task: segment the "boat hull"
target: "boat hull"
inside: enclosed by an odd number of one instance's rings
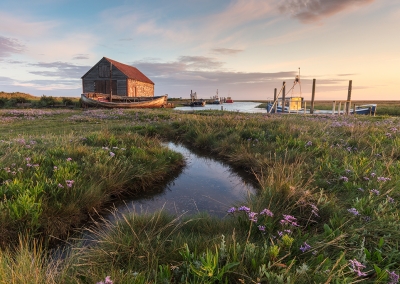
[[[376,104],[372,104],[370,105],[360,106],[355,109],[357,110],[350,109],[350,114],[367,115],[373,115],[376,113],[376,109],[377,105]],[[281,106],[277,106],[277,113],[291,113],[293,114],[300,113],[298,114],[305,113],[310,114],[310,110],[309,109],[303,110],[305,109],[293,110],[289,112],[288,107],[285,107],[283,111]],[[314,114],[332,114],[332,110],[314,110]],[[266,108],[268,113],[275,113],[275,111],[272,103],[268,103]],[[341,111],[338,113],[338,111],[335,111],[334,114],[341,114],[345,114],[345,111]]]
[[[167,95],[163,96],[153,97],[116,97],[113,102],[108,101],[102,96],[97,97],[93,96],[91,97],[87,94],[81,94],[81,98],[82,104],[89,106],[109,108],[161,108],[167,106]]]

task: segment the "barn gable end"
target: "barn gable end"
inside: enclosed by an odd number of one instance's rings
[[[154,97],[154,83],[135,67],[127,65],[105,57],[103,57],[100,61],[89,70],[86,74],[82,76],[82,83],[83,93],[99,93],[110,94],[111,89],[113,95],[127,96],[132,97]]]

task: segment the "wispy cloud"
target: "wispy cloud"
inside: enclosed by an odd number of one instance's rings
[[[89,59],[89,55],[87,54],[77,54],[71,59],[78,60],[82,60]]]
[[[4,12],[0,12],[0,17],[1,21],[0,28],[0,33],[9,35],[11,34],[16,37],[20,37],[33,38],[47,34],[50,30],[59,25],[56,21],[42,21],[31,19],[27,15],[21,16],[22,15],[9,14]]]
[[[24,50],[25,46],[22,44],[16,39],[3,37],[4,36],[0,36],[0,57],[6,57],[16,53],[20,53]]]
[[[348,77],[353,76],[358,74],[352,74],[348,73],[350,74],[338,74],[335,76],[344,77]]]
[[[227,55],[231,55],[239,53],[243,51],[243,49],[238,49],[222,48],[214,48],[213,47],[212,52],[219,54]]]
[[[181,56],[177,59],[179,63],[183,63],[186,69],[191,70],[214,70],[219,69],[223,66],[223,62],[221,62],[213,58],[202,56]]]
[[[223,84],[234,84],[262,82],[266,82],[273,79],[284,78],[294,78],[296,72],[277,72],[273,73],[253,72],[248,73],[227,71],[223,69],[223,62],[219,62],[212,58],[199,56],[180,56],[175,62],[155,62],[154,60],[150,61],[137,61],[133,63],[133,65],[157,82],[157,81],[164,84],[181,85],[189,86],[200,81],[217,82]]]
[[[0,76],[0,84],[3,83],[9,83],[13,81],[11,78],[7,77]]]
[[[31,64],[29,65],[42,69],[48,69],[46,70],[42,70],[30,71],[29,73],[36,75],[50,77],[57,77],[65,79],[70,79],[77,80],[81,78],[92,66],[86,66],[74,65],[69,63],[61,62],[51,62],[47,63],[43,62],[38,63]]]
[[[303,22],[308,23],[317,22],[324,18],[329,17],[333,15],[346,10],[353,9],[359,6],[368,5],[376,0],[309,0],[285,0],[279,4],[279,9],[282,13],[291,15],[293,17],[298,19]]]

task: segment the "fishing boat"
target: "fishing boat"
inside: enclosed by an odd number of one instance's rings
[[[169,105],[167,102],[167,95],[162,96],[146,97],[138,97],[116,96],[112,96],[112,100],[110,102],[110,95],[93,93],[82,93],[81,96],[81,100],[83,105],[88,106],[100,107],[109,108],[157,108],[168,107]]]
[[[289,100],[294,98],[288,98],[288,104],[287,102],[283,108],[281,103],[276,106],[276,113],[290,113],[294,114],[297,113],[302,114],[300,113],[311,114],[310,109],[306,109],[301,107],[301,103],[299,102]],[[361,105],[354,108],[349,109],[349,114],[366,115],[375,115],[376,113],[377,104],[368,104],[366,105]],[[337,110],[333,108],[332,110],[315,110],[314,108],[313,114],[331,114],[342,115],[347,113],[345,109],[342,110],[338,109]],[[275,113],[274,103],[269,102],[266,108],[268,113]]]
[[[339,115],[346,114],[354,114],[375,115],[377,106],[376,104],[371,104],[356,106],[352,109],[350,108],[351,104],[351,80],[349,86],[349,93],[347,101],[333,101],[333,105],[332,110],[314,110],[306,109],[306,104],[301,94],[300,67],[299,70],[299,74],[295,78],[293,85],[289,92],[292,91],[291,97],[286,97],[285,92],[285,88],[286,84],[284,81],[280,92],[276,97],[276,90],[275,88],[274,100],[267,103],[266,109],[268,113],[293,113],[316,114],[335,114]],[[297,84],[300,88],[300,96],[293,96],[293,91]],[[314,102],[314,96],[311,101]],[[282,97],[279,96],[282,92]],[[343,109],[340,108],[343,104]],[[337,102],[338,104],[337,109],[336,106]]]
[[[184,106],[197,107],[204,107],[206,105],[206,101],[202,100],[197,100],[199,101],[193,101],[186,104],[184,104]]]
[[[232,98],[228,96],[225,101],[225,103],[233,103],[233,102]]]
[[[204,107],[206,105],[206,101],[202,99],[198,100],[197,97],[197,93],[191,90],[190,97],[191,101],[189,103],[185,104],[184,105],[184,106],[197,107]]]

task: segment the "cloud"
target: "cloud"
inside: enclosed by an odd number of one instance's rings
[[[7,77],[0,76],[0,84],[3,83],[9,83],[13,81],[11,78]]]
[[[72,79],[77,80],[81,78],[92,66],[81,66],[63,62],[52,62],[48,63],[40,62],[38,63],[30,64],[30,66],[37,67],[41,69],[51,69],[49,70],[44,70],[30,71],[29,73],[36,75],[50,77],[57,77],[67,79]]]
[[[80,60],[89,59],[89,55],[87,54],[76,54],[72,59],[76,60]]]
[[[279,5],[279,9],[281,13],[285,14],[289,14],[293,17],[296,18],[302,22],[307,23],[317,22],[324,18],[329,17],[340,12],[359,6],[368,5],[376,0],[284,0],[283,3]]]
[[[30,20],[28,16],[14,15],[2,12],[0,12],[0,17],[1,21],[0,28],[0,33],[5,34],[11,34],[15,36],[21,37],[25,37],[36,38],[44,35],[48,33],[52,29],[58,25],[58,23],[54,21],[40,21]]]
[[[246,84],[264,82],[274,79],[290,78],[294,78],[296,74],[296,71],[270,73],[256,72],[247,73],[241,72],[226,71],[223,67],[223,62],[219,62],[212,58],[200,56],[180,56],[176,61],[170,62],[157,62],[153,60],[149,61],[137,61],[132,64],[140,70],[154,81],[163,84],[171,85],[188,86],[202,82],[206,83],[231,84]]]
[[[21,53],[25,48],[26,47],[22,44],[16,39],[3,37],[4,36],[0,36],[0,57],[6,57],[12,55],[10,54]]]
[[[162,45],[164,49],[175,48],[176,44],[180,44],[183,47],[194,46],[197,50],[202,49],[211,49],[216,46],[239,46],[246,45],[248,38],[253,35],[247,31],[251,29],[255,30],[257,26],[265,26],[265,21],[268,21],[273,15],[273,9],[269,3],[271,1],[247,0],[233,0],[231,1],[226,1],[216,4],[212,4],[214,10],[206,9],[203,7],[190,14],[192,8],[185,7],[191,5],[186,2],[181,5],[167,5],[168,7],[156,5],[150,10],[140,5],[136,5],[132,6],[126,5],[119,6],[103,11],[101,15],[102,20],[100,25],[111,27],[120,32],[119,42],[139,42],[141,46],[148,46],[153,49],[155,44]],[[207,1],[202,6],[211,5],[211,1]],[[167,16],[173,14],[172,18]],[[227,48],[224,52],[228,52]]]
[[[237,49],[221,48],[214,48],[213,47],[212,52],[225,55],[230,55],[239,53],[243,51],[242,49]]]
[[[177,61],[183,64],[184,64],[187,69],[194,70],[213,70],[221,68],[223,66],[223,62],[218,61],[213,58],[201,56],[180,56]]]
[[[338,74],[335,76],[344,77],[348,77],[358,75],[356,74],[352,74],[348,73],[350,74]]]

